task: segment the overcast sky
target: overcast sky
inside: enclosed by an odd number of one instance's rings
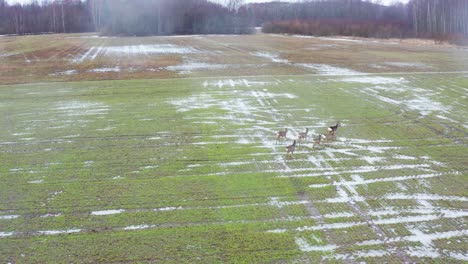
[[[5,1],[11,4],[12,3],[29,3],[33,1],[34,0],[7,0]],[[396,2],[401,2],[406,3],[410,0],[381,0],[383,4],[388,4]],[[273,0],[245,0],[245,2],[270,2]],[[293,2],[297,0],[281,0],[284,1],[288,1]],[[219,0],[214,0],[217,2],[219,2]],[[373,0],[375,1],[377,0]],[[40,0],[39,1],[40,3]]]

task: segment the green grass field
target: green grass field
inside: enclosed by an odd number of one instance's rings
[[[58,51],[76,44],[77,55],[67,56],[61,51],[46,63],[38,50],[36,61],[22,62],[21,55],[1,56],[0,122],[0,263],[361,263],[465,263],[468,259],[467,131],[468,125],[468,75],[466,62],[461,57],[466,51],[447,48],[300,38],[274,35],[166,38],[78,38],[82,35],[45,36],[0,38],[0,46],[10,53],[26,54],[38,39],[54,38]],[[162,55],[145,50],[143,62],[139,50],[130,46],[120,58],[109,50],[96,53],[96,60],[75,62],[95,46],[94,41],[107,41],[105,45],[149,45],[154,42],[165,43],[163,48],[190,47],[193,51]],[[336,139],[313,147],[313,139],[341,120]],[[298,144],[293,157],[287,157],[285,149],[306,128],[310,129],[308,140]],[[276,142],[276,133],[285,128],[289,130],[286,141]],[[71,74],[53,74],[73,70]],[[23,79],[18,72],[28,72]]]

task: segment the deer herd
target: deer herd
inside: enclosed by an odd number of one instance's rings
[[[322,144],[322,142],[330,142],[336,140],[336,133],[340,124],[339,120],[334,126],[329,126],[326,134],[320,134],[313,138],[313,148],[314,148]],[[300,132],[298,135],[297,140],[295,139],[292,144],[286,147],[286,156],[291,158],[296,148],[296,143],[307,142],[308,138],[309,129],[307,127],[304,132]],[[285,140],[288,132],[287,128],[283,129],[285,130],[278,131],[276,138],[276,144]]]

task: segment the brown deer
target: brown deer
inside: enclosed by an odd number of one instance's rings
[[[284,140],[286,137],[288,130],[289,129],[285,128],[284,131],[278,131],[276,139],[276,143],[278,143],[280,141]]]
[[[307,142],[308,133],[309,129],[307,127],[305,132],[303,132],[299,133],[298,137],[298,141],[301,142],[303,141],[301,140],[305,140]]]
[[[285,154],[289,157],[293,157],[292,156],[295,150],[296,146],[296,140],[294,140],[292,145],[287,146],[286,149],[287,153]]]
[[[315,148],[315,147],[320,145],[322,141],[323,140],[327,138],[326,135],[320,134],[315,138],[314,139],[313,148]]]

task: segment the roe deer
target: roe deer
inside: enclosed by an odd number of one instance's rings
[[[288,131],[287,127],[286,129],[285,127],[284,131],[278,131],[276,139],[276,143],[278,143],[278,141],[284,140],[286,137],[286,135]]]
[[[322,140],[328,138],[325,135],[321,134],[320,134],[315,138],[314,139],[313,148],[315,148],[315,147],[320,145],[322,141]]]
[[[336,124],[336,125],[328,127],[328,130],[329,134],[334,136],[335,135],[338,128],[341,124],[339,120]]]
[[[287,146],[286,149],[287,153],[286,154],[287,156],[291,157],[295,150],[296,146],[296,140],[294,140],[292,145]]]
[[[298,140],[299,142],[303,142],[301,141],[303,140],[307,141],[308,133],[309,129],[307,127],[305,132],[303,132],[299,133]]]

